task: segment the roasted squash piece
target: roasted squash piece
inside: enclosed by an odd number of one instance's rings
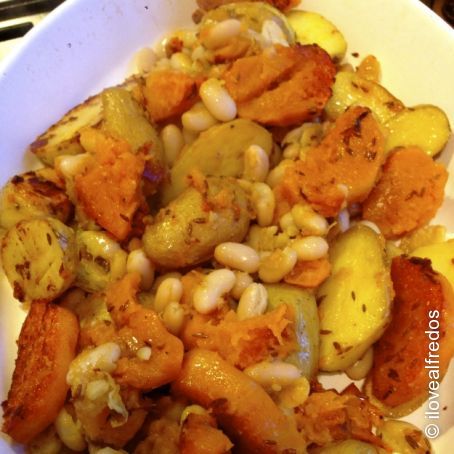
[[[392,410],[415,401],[420,404],[429,397],[429,392],[437,392],[438,385],[447,370],[450,360],[454,353],[454,293],[446,279],[432,270],[429,260],[414,258],[409,259],[402,256],[393,259],[391,271],[395,294],[391,323],[374,347],[374,364],[369,376],[371,383],[373,396]],[[437,369],[427,369],[426,365],[438,365]],[[409,407],[409,412],[415,408]],[[435,381],[437,388],[433,387]]]
[[[224,454],[229,453],[233,445],[225,434],[217,428],[216,420],[208,414],[202,415],[191,413],[186,419],[181,429],[180,441],[179,445],[181,454]]]
[[[49,304],[42,302],[33,302],[20,334],[18,344],[19,349],[11,387],[6,401],[2,403],[4,414],[4,420],[2,430],[9,435],[17,442],[26,444],[30,441],[54,421],[64,403],[69,387],[66,382],[66,376],[69,366],[75,355],[79,329],[77,318],[68,310],[53,304]]]
[[[369,109],[361,107],[352,107],[339,117],[334,126],[326,135],[319,145],[308,150],[304,160],[297,160],[294,166],[290,166],[286,171],[286,176],[275,190],[287,193],[298,191],[290,200],[298,200],[300,190],[314,210],[325,216],[335,216],[340,210],[343,203],[355,203],[365,200],[377,180],[384,157],[384,139],[379,126]]]
[[[263,388],[236,368],[225,361],[215,352],[195,348],[186,354],[181,373],[173,385],[173,391],[178,395],[182,395],[206,408],[211,408],[214,415],[222,428],[233,442],[240,452],[260,454],[269,454],[289,450],[298,454],[305,452],[305,440],[297,431],[293,423],[282,413]]]
[[[183,72],[169,70],[158,70],[150,73],[147,77],[143,93],[145,101],[146,108],[152,120],[156,122],[165,121],[182,114],[193,106],[198,99],[198,89],[204,78],[195,78]]]
[[[82,174],[75,176],[75,187],[78,200],[86,215],[94,220],[116,238],[122,240],[126,238],[132,229],[133,216],[142,202],[141,181],[145,165],[144,157],[140,154],[133,154],[128,143],[119,139],[115,139],[95,130],[91,129],[85,131],[81,137],[82,141],[94,156],[95,164]]]
[[[371,221],[377,224],[386,238],[395,239],[425,225],[436,213],[444,198],[444,187],[448,177],[448,173],[443,165],[435,162],[421,149],[414,147],[410,147],[397,150],[389,156],[384,166],[382,176],[363,205],[363,218]]]
[[[250,119],[269,126],[289,126],[308,121],[320,115],[331,94],[331,86],[334,81],[336,69],[328,54],[316,45],[285,47],[278,45],[272,48],[264,50],[260,55],[238,59],[223,75],[227,89],[237,103],[239,117]]]

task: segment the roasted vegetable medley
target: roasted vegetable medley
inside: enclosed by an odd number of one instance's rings
[[[173,32],[153,49],[145,48],[135,56],[136,73],[119,86],[110,87],[71,110],[32,143],[30,149],[42,162],[42,168],[12,177],[0,194],[1,262],[15,297],[29,311],[18,340],[18,354],[8,398],[3,402],[3,432],[32,453],[148,454],[285,453],[429,453],[432,449],[421,428],[396,419],[408,415],[425,402],[434,383],[439,386],[454,353],[454,245],[443,226],[429,224],[442,203],[448,172],[437,160],[451,133],[446,113],[434,105],[406,106],[380,84],[380,63],[372,54],[359,60],[356,68],[344,62],[347,44],[341,32],[325,16],[295,9],[296,0],[245,1],[199,0],[193,27]],[[350,384],[343,390],[325,389],[320,378],[327,373],[347,374]],[[426,367],[428,357],[436,361],[436,375]]]

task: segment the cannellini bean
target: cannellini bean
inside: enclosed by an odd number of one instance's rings
[[[287,145],[284,150],[283,152],[283,156],[285,159],[289,159],[293,160],[299,157],[300,151],[300,147],[298,143],[292,143],[288,145]]]
[[[185,144],[188,145],[192,144],[197,138],[198,137],[198,133],[194,131],[187,130],[186,128],[183,128],[182,133],[184,140]]]
[[[190,414],[205,415],[208,413],[206,409],[199,405],[190,405],[184,408],[180,418],[180,425],[182,425],[186,419],[187,419]]]
[[[141,347],[136,353],[136,355],[140,360],[147,361],[151,358],[152,353],[152,349],[148,346],[143,346],[145,347]]]
[[[290,237],[294,237],[298,235],[299,231],[297,226],[295,223],[292,215],[291,212],[287,212],[281,217],[279,221],[279,225],[282,231],[288,235]]]
[[[348,377],[353,380],[361,380],[365,378],[369,372],[372,367],[373,363],[373,349],[369,348],[362,358],[361,358],[355,363],[347,369],[345,371]]]
[[[217,123],[217,121],[202,103],[197,103],[189,110],[183,114],[181,118],[183,126],[187,131],[201,132],[209,128]]]
[[[243,320],[255,317],[263,314],[266,310],[268,302],[268,295],[265,287],[261,284],[256,283],[252,283],[246,288],[241,297],[237,309],[237,314],[239,319]]]
[[[287,246],[285,249],[277,249],[263,259],[260,264],[259,271],[259,276],[262,281],[266,283],[274,283],[278,282],[293,269],[297,261],[297,252]]]
[[[143,248],[142,247],[142,242],[140,238],[134,237],[129,242],[127,247],[128,251],[132,252],[132,251]]]
[[[179,155],[185,143],[182,132],[177,126],[173,124],[169,124],[162,129],[161,134],[161,138],[164,148],[167,165],[172,166]]]
[[[236,279],[235,284],[231,291],[231,295],[237,300],[238,300],[242,297],[241,296],[245,290],[249,285],[253,283],[253,281],[252,277],[248,274],[244,272],[238,271],[235,272]]]
[[[184,71],[188,71],[191,69],[192,65],[192,61],[190,57],[184,53],[182,52],[177,52],[172,54],[170,58],[170,64],[173,69]]]
[[[296,225],[300,230],[303,235],[317,235],[319,236],[327,234],[329,225],[326,219],[322,216],[314,212],[312,208],[309,205],[297,204],[292,207],[291,212],[294,221]]]
[[[260,226],[263,227],[269,226],[272,222],[275,208],[275,198],[274,194],[272,190],[266,183],[257,182],[253,183],[251,197],[253,206],[257,216],[257,221]]]
[[[250,273],[255,273],[258,269],[260,260],[256,251],[252,248],[244,244],[231,242],[226,242],[218,245],[215,250],[214,255],[215,259],[220,263],[231,268]]]
[[[150,289],[153,283],[154,279],[154,267],[152,263],[146,255],[142,249],[136,249],[129,253],[127,260],[126,268],[128,273],[137,272],[141,275],[141,288],[145,290]]]
[[[200,46],[195,47],[193,51],[192,52],[191,57],[193,61],[205,61],[207,56],[206,53],[206,51],[204,47],[200,45]]]
[[[248,367],[243,372],[255,381],[264,387],[268,388],[277,385],[283,388],[293,383],[301,377],[301,372],[295,365],[281,361],[272,362],[264,361]]]
[[[223,21],[219,22],[211,27],[203,38],[203,44],[209,49],[216,49],[223,46],[228,44],[231,40],[233,38],[240,34],[241,30],[241,22],[236,19],[228,19]]]
[[[201,84],[199,94],[204,104],[213,117],[220,121],[225,122],[232,120],[236,117],[237,111],[236,103],[230,95],[219,79],[211,78]]]
[[[69,179],[73,178],[77,175],[84,172],[89,164],[92,158],[88,153],[84,153],[76,155],[62,155],[57,157],[55,161],[55,169],[61,173],[64,177]]]
[[[283,146],[286,145],[293,143],[298,143],[300,139],[302,132],[303,126],[299,126],[299,127],[293,129],[287,133],[281,143]]]
[[[279,393],[278,400],[279,406],[288,409],[292,409],[297,407],[301,405],[305,402],[309,395],[310,391],[310,384],[306,377],[302,376],[294,381],[293,383],[286,387]]]
[[[182,306],[176,301],[172,301],[166,305],[162,314],[162,320],[168,331],[175,335],[178,335],[183,325],[184,319],[184,310]]]
[[[193,296],[193,305],[198,312],[202,314],[207,314],[215,310],[223,301],[221,297],[232,289],[236,281],[235,275],[231,270],[225,269],[220,269],[212,272],[207,275],[196,289]]]
[[[344,232],[348,230],[350,226],[350,217],[349,213],[347,209],[344,209],[339,212],[337,220],[339,226],[340,232]]]
[[[154,66],[158,58],[157,54],[152,49],[148,48],[142,48],[135,54],[134,59],[134,65],[136,69],[136,72],[143,73],[149,72]]]
[[[292,242],[290,247],[297,253],[298,260],[305,261],[317,260],[327,255],[329,245],[324,238],[317,236],[307,236],[302,238],[297,239]]]
[[[255,145],[250,145],[246,150],[244,156],[244,167],[243,178],[250,181],[257,182],[261,182],[265,181],[269,171],[269,159],[267,154],[261,146]]]
[[[265,20],[263,23],[261,33],[265,41],[271,45],[279,44],[283,46],[288,46],[289,44],[282,29],[275,21],[271,20]]]
[[[271,188],[273,188],[282,181],[284,177],[286,169],[294,165],[293,161],[289,159],[284,159],[273,169],[269,173],[266,182]]]
[[[154,301],[154,307],[155,311],[159,313],[163,311],[167,305],[171,302],[179,302],[181,298],[183,291],[183,287],[180,279],[173,277],[169,277],[161,282],[161,283],[157,289],[156,294]]]
[[[363,220],[359,222],[359,224],[364,225],[368,227],[373,230],[373,231],[379,235],[381,235],[381,231],[379,227],[374,223],[371,221],[365,220]]]
[[[87,349],[83,351],[71,362],[67,376],[67,383],[72,387],[77,386],[80,382],[91,370],[96,369],[100,371],[111,372],[116,369],[116,364],[121,354],[121,350],[119,345],[113,342],[108,342],[91,349]]]

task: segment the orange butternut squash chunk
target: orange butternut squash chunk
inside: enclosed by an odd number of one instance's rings
[[[444,189],[448,176],[446,169],[441,163],[436,163],[423,151],[415,146],[397,150],[389,156],[384,166],[381,178],[363,205],[363,218],[371,221],[377,224],[386,238],[397,238],[425,225],[436,213],[443,201],[444,195]]]
[[[283,414],[263,388],[233,366],[221,358],[217,353],[200,349],[195,349],[186,354],[181,373],[173,385],[174,392],[184,396],[194,402],[207,408],[211,408],[214,415],[222,428],[234,443],[239,452],[246,452],[250,454],[264,454],[282,452],[286,450],[297,453],[305,452],[305,442],[302,436],[298,433],[294,424]]]
[[[351,107],[338,118],[334,126],[326,135],[319,145],[309,149],[305,160],[297,160],[295,166],[287,168],[286,177],[281,184],[285,187],[288,173],[289,181],[293,185],[288,192],[293,193],[296,179],[301,192],[314,209],[324,216],[336,216],[345,200],[349,203],[363,202],[369,194],[378,178],[380,169],[384,159],[384,139],[378,123],[374,118],[370,110],[363,107]]]
[[[75,187],[78,200],[87,216],[94,220],[116,238],[122,240],[126,238],[132,229],[133,216],[142,202],[141,181],[145,163],[143,156],[132,153],[129,144],[122,140],[109,137],[95,130],[88,130],[82,134],[81,139],[90,142],[90,148],[93,152],[95,162],[85,173],[75,176]]]
[[[304,288],[313,288],[318,287],[321,283],[327,279],[330,274],[331,268],[330,261],[326,258],[321,258],[321,259],[310,261],[299,261],[295,266],[291,272],[284,277],[284,282]]]
[[[42,302],[33,302],[21,330],[18,342],[18,355],[12,381],[7,400],[2,403],[4,414],[4,420],[2,430],[13,438],[16,442],[27,444],[54,421],[64,404],[69,386],[65,382],[70,362],[74,359],[79,330],[77,318],[72,312],[56,305]]]
[[[109,287],[106,294],[106,304],[117,328],[117,338],[122,346],[122,355],[117,364],[117,369],[112,373],[115,380],[122,385],[128,385],[138,389],[150,390],[171,382],[175,379],[180,371],[183,357],[183,344],[178,338],[168,332],[157,313],[150,309],[143,308],[138,302],[136,298],[139,288],[141,279],[139,274],[135,273],[126,276]],[[153,352],[148,360],[139,359],[134,352],[144,346],[150,346]]]
[[[320,115],[331,94],[331,89],[336,71],[335,66],[327,53],[316,45],[285,47],[278,45],[264,51],[260,55],[238,59],[223,75],[227,89],[237,103],[239,117],[250,119],[269,126],[286,126],[299,124],[312,119]]]

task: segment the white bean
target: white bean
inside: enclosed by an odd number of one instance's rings
[[[103,379],[99,380],[95,380],[88,382],[84,394],[86,398],[92,401],[95,401],[109,391],[109,385],[108,381]]]
[[[192,65],[192,61],[190,57],[182,52],[177,52],[172,54],[170,58],[170,64],[173,69],[184,71],[188,71],[191,69]]]
[[[299,127],[293,129],[287,133],[281,143],[283,146],[286,145],[293,143],[298,143],[300,139],[302,132],[303,126],[299,126]]]
[[[266,310],[268,302],[268,296],[266,288],[261,284],[255,283],[251,283],[246,289],[243,293],[240,299],[237,309],[237,313],[239,320],[243,320],[255,317],[263,314]]]
[[[348,377],[353,380],[361,380],[365,378],[369,372],[372,367],[373,363],[373,348],[369,348],[363,356],[356,362],[351,366],[345,370]]]
[[[198,405],[194,404],[188,406],[184,408],[183,412],[181,414],[180,420],[180,424],[181,426],[191,413],[192,414],[203,415],[207,415],[208,413],[206,409]]]
[[[281,27],[273,20],[265,20],[263,23],[261,33],[265,41],[271,45],[279,44],[283,46],[288,46],[289,44],[283,31]]]
[[[299,231],[297,226],[295,223],[292,215],[291,212],[286,212],[279,220],[279,225],[282,231],[288,235],[290,237],[294,237],[298,235]]]
[[[231,242],[226,242],[218,245],[215,250],[214,255],[215,259],[220,263],[231,268],[249,273],[255,273],[258,269],[260,260],[256,251],[252,248],[244,244]]]
[[[310,206],[301,204],[297,204],[292,207],[291,212],[294,221],[296,225],[300,230],[303,235],[316,235],[321,236],[327,234],[329,225],[326,219],[322,216],[313,211],[313,210]]]
[[[161,134],[161,138],[164,148],[167,165],[172,166],[179,155],[183,147],[185,142],[181,130],[177,126],[173,124],[169,124],[162,129]]]
[[[278,398],[278,402],[280,407],[284,407],[284,409],[292,409],[297,407],[301,405],[305,402],[309,395],[310,391],[310,384],[306,377],[302,376],[296,380],[291,384],[280,392]]]
[[[272,190],[266,183],[257,182],[253,183],[251,197],[253,206],[257,216],[257,221],[260,226],[263,227],[269,226],[272,222],[274,214],[275,206],[275,198],[274,194]]]
[[[348,230],[350,226],[350,217],[349,213],[347,209],[344,209],[339,212],[337,220],[339,226],[340,232],[344,232]]]
[[[201,98],[204,104],[213,117],[220,121],[225,122],[233,120],[236,117],[237,111],[236,103],[231,96],[220,80],[214,78],[210,78],[201,84],[199,92]]]
[[[206,108],[203,103],[197,103],[189,110],[184,113],[181,118],[183,126],[187,131],[201,132],[209,128],[217,123],[217,121]]]
[[[288,168],[294,165],[293,161],[289,159],[284,159],[274,168],[269,172],[266,182],[272,189],[283,180],[287,168]]]
[[[157,289],[156,294],[154,301],[154,307],[155,311],[159,313],[163,311],[167,305],[171,302],[179,302],[181,298],[183,291],[183,287],[180,279],[173,277],[169,277],[161,282],[161,283]]]
[[[263,148],[258,145],[250,145],[246,150],[244,154],[244,165],[243,178],[250,181],[257,182],[261,182],[265,181],[269,171],[269,158],[267,154]]]
[[[278,282],[293,269],[297,261],[297,253],[292,249],[287,246],[284,250],[278,249],[262,260],[259,269],[259,276],[262,281],[266,283],[274,283]]]
[[[145,347],[141,347],[136,353],[137,358],[143,361],[148,361],[151,357],[152,353],[152,349],[148,346],[143,346]]]
[[[182,306],[178,302],[172,301],[166,305],[162,315],[162,320],[168,331],[175,335],[178,335],[183,325],[184,319],[184,310]]]
[[[183,128],[182,133],[184,140],[184,141],[186,145],[191,145],[198,137],[198,133],[194,131],[191,131],[185,128]]]
[[[142,249],[136,249],[129,253],[127,260],[126,268],[128,273],[137,272],[141,275],[141,287],[144,291],[150,289],[153,283],[154,279],[154,267],[152,263],[146,255]]]
[[[222,297],[223,295],[228,293],[234,287],[236,279],[235,275],[231,270],[225,269],[220,269],[211,272],[205,277],[200,285],[196,289],[193,296],[193,305],[198,312],[202,314],[207,314],[215,310],[223,302]]]
[[[248,274],[244,272],[238,271],[235,272],[236,279],[235,284],[231,291],[231,295],[238,301],[241,297],[243,293],[248,286],[253,283],[253,281],[252,277]]]
[[[69,179],[73,178],[77,175],[84,172],[87,168],[92,159],[89,153],[84,153],[76,155],[62,155],[57,157],[55,161],[55,169],[61,173],[64,177]]]
[[[203,44],[209,49],[216,49],[222,47],[230,42],[232,38],[236,37],[241,31],[241,22],[236,19],[229,19],[219,22],[211,27],[203,38]]]
[[[301,372],[295,365],[281,361],[272,362],[264,361],[248,367],[243,372],[255,381],[264,387],[268,388],[274,385],[277,385],[283,388],[293,383],[301,377]]]
[[[307,237],[300,238],[293,241],[290,246],[297,254],[299,260],[304,261],[308,261],[317,260],[327,255],[329,245],[324,238],[317,236],[305,236]]]
[[[151,49],[146,47],[141,49],[135,54],[134,59],[134,65],[136,69],[136,72],[143,73],[148,72],[152,69],[156,62],[158,58],[157,54]]]
[[[86,449],[87,445],[82,432],[81,425],[79,421],[74,421],[72,417],[67,410],[63,407],[60,411],[54,423],[55,428],[57,433],[63,444],[73,451],[80,452]]]

